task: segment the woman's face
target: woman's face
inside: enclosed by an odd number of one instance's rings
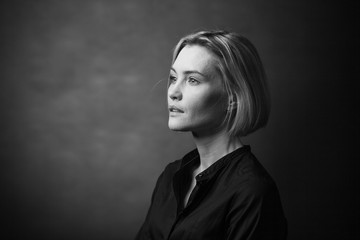
[[[170,71],[168,94],[169,120],[168,125],[171,130],[180,131],[191,131],[196,134],[210,134],[218,131],[222,129],[228,101],[226,92],[223,88],[221,75],[216,68],[217,57],[210,51],[204,47],[197,45],[187,45],[181,50]]]

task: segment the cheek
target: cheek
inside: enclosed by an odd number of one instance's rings
[[[217,113],[221,115],[220,113],[226,111],[227,99],[227,98],[223,92],[213,92],[215,93],[203,95],[202,97],[197,99],[198,100],[194,102],[194,110],[197,110],[198,112],[199,113],[207,115],[208,114]]]

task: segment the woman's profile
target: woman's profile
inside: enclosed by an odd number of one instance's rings
[[[137,240],[148,239],[160,240],[165,239],[219,240],[266,239],[286,240],[287,225],[276,184],[251,151],[250,146],[243,144],[242,138],[266,125],[270,111],[270,100],[263,65],[253,44],[244,37],[234,32],[218,31],[202,31],[183,37],[174,49],[167,90],[169,115],[168,126],[173,131],[191,131],[196,147],[181,159],[167,165],[157,181],[146,218],[136,237]]]

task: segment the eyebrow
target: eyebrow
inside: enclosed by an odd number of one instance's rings
[[[206,78],[207,76],[204,74],[198,71],[194,70],[187,70],[189,71],[184,71],[184,74],[188,75],[191,74],[195,73],[200,75]],[[176,71],[173,67],[169,68],[174,71],[176,74]]]

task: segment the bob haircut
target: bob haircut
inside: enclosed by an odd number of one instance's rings
[[[228,96],[228,103],[230,107],[226,113],[224,120],[230,137],[241,137],[253,132],[260,128],[265,126],[268,120],[270,111],[270,97],[264,68],[257,51],[252,43],[246,38],[234,32],[220,31],[202,31],[188,35],[182,38],[174,48],[172,63],[173,65],[178,55],[183,48],[188,45],[196,45],[204,47],[209,50],[217,56],[217,69],[220,73],[223,79],[222,84]]]

